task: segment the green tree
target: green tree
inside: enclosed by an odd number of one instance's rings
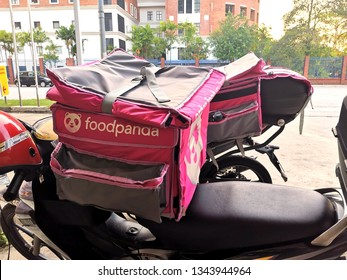
[[[218,29],[211,33],[210,40],[211,45],[213,49],[212,51],[214,56],[221,60],[227,60],[232,61],[236,59],[241,57],[251,51],[255,51],[257,44],[258,37],[257,34],[257,27],[254,25],[249,25],[248,21],[246,18],[239,16],[232,16],[230,13],[220,24],[219,29]]]
[[[272,44],[271,53],[269,57],[272,65],[277,66],[286,67],[298,72],[302,74],[305,54],[305,50],[301,41],[298,37],[296,32],[292,30],[288,30],[282,38]]]
[[[255,29],[256,38],[254,47],[252,47],[253,51],[257,56],[262,58],[265,60],[270,60],[272,51],[272,48],[275,42],[270,33],[270,30],[266,26],[262,24],[256,28]]]
[[[166,54],[167,51],[171,51],[173,45],[177,40],[177,33],[178,25],[172,21],[168,20],[164,22],[160,22],[160,24],[158,30],[157,38],[155,38],[155,44],[156,48],[162,48],[158,50]]]
[[[7,54],[12,55],[14,52],[13,40],[12,33],[8,32],[4,30],[0,30],[0,48],[1,48],[4,50],[5,54],[6,61],[7,59]]]
[[[48,63],[50,66],[50,68],[55,67],[57,61],[59,61],[59,57],[57,54],[57,53],[59,46],[54,44],[52,40],[50,40],[48,45],[45,47],[45,51],[46,51],[44,55],[43,54],[44,61]]]
[[[132,51],[138,55],[142,57],[147,58],[151,57],[152,53],[152,47],[154,36],[154,32],[151,28],[149,24],[146,24],[146,26],[137,26],[133,25],[132,28],[132,36],[130,40],[132,41]]]
[[[294,5],[292,10],[284,16],[284,20],[285,32],[290,31],[291,34],[296,34],[295,36],[300,43],[304,50],[305,55],[319,55],[319,50],[325,50],[327,49],[321,45],[326,45],[335,48],[340,44],[341,40],[340,33],[346,32],[347,22],[346,18],[342,16],[346,16],[341,8],[344,7],[344,11],[346,11],[346,0],[294,0]]]
[[[55,32],[56,34],[56,38],[59,39],[60,39],[65,42],[66,47],[68,51],[68,57],[70,58],[75,56],[76,54],[76,44],[75,27],[72,23],[69,27],[62,26]]]
[[[27,45],[30,46],[31,50],[32,55],[33,54],[34,46],[32,46],[31,33],[29,32],[20,32],[15,35],[18,37],[16,37],[20,47],[24,48],[26,44]],[[48,41],[49,39],[45,31],[43,31],[41,27],[39,27],[34,29],[33,30],[33,38],[34,44],[36,44],[41,47],[42,50],[42,44]],[[38,54],[41,55],[42,55],[42,53]]]
[[[330,46],[334,49],[334,55],[341,56],[347,54],[347,0],[339,0],[335,1],[331,4],[331,8],[329,12],[323,20],[323,21],[328,28],[325,28],[322,36],[325,43]]]
[[[193,58],[196,59],[200,60],[202,59],[206,59],[209,53],[209,45],[208,41],[203,40],[200,36],[196,36],[198,37],[194,37],[190,44],[190,52]]]
[[[192,23],[189,22],[179,23],[178,27],[179,33],[182,35],[178,38],[180,39],[179,41],[184,45],[184,49],[182,50],[181,57],[184,59],[203,59],[207,57],[209,50],[209,44],[208,42],[203,40],[200,36],[197,35],[197,30],[196,26]]]

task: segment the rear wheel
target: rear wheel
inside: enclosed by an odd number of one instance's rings
[[[204,181],[214,182],[219,181],[250,181],[268,183],[272,183],[271,176],[267,170],[261,163],[254,159],[249,157],[235,156],[232,156],[218,160],[217,161],[219,170],[213,165],[206,178],[204,178]]]
[[[46,82],[42,81],[40,83],[41,88],[42,87],[46,87]]]
[[[15,211],[16,207],[8,203],[1,211],[1,225],[4,232],[10,244],[21,254],[26,258],[30,260],[60,259],[65,259],[62,255],[46,244],[36,236],[30,231],[24,227],[15,222]]]

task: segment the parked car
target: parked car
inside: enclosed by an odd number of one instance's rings
[[[28,86],[35,85],[35,76],[34,71],[21,71],[20,73],[19,71],[20,84]],[[52,83],[50,79],[45,75],[43,73],[37,72],[38,85],[42,87],[51,86],[52,86]],[[18,85],[18,79],[15,79],[15,83],[17,87]]]

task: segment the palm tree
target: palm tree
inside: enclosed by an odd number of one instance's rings
[[[57,51],[59,47],[59,46],[54,44],[52,40],[50,40],[50,42],[45,48],[46,53],[43,55],[45,62],[49,63],[50,67],[55,67],[56,62],[59,61],[59,56],[57,55]]]
[[[68,51],[68,57],[70,58],[75,56],[76,52],[76,46],[75,48],[76,42],[75,31],[75,27],[72,23],[68,28],[64,26],[62,26],[57,30],[56,31],[56,38],[64,41]]]
[[[0,48],[2,48],[5,52],[5,57],[7,61],[7,52],[10,56],[11,55],[14,53],[14,49],[13,42],[12,33],[8,32],[4,30],[0,30]]]

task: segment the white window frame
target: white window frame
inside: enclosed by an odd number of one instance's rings
[[[59,0],[49,0],[49,4],[55,5],[59,4]],[[58,2],[53,2],[52,4],[52,1],[56,1]]]
[[[247,18],[248,7],[244,5],[240,5],[240,16],[242,16],[241,12],[242,12],[243,9],[245,9],[246,14],[244,15],[243,16]]]
[[[11,4],[14,5],[20,5],[20,0],[11,0]]]
[[[14,22],[15,30],[22,30],[21,22]],[[19,28],[15,26],[17,25],[15,24],[19,24]]]
[[[53,27],[53,29],[59,29],[60,27],[60,22],[55,20],[56,21],[52,21]],[[55,23],[58,23],[58,27],[55,27]]]
[[[133,16],[134,16],[134,6],[131,2],[130,4],[130,15]]]

